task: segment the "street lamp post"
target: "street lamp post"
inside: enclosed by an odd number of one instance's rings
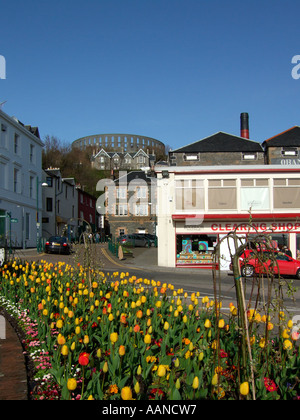
[[[40,230],[39,211],[39,185],[41,184],[42,187],[48,187],[48,184],[44,182],[40,182],[39,179],[39,177],[37,175],[36,182],[36,238],[37,248],[37,252],[40,252],[41,250],[40,237]]]

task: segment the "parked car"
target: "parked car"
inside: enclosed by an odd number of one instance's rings
[[[69,254],[71,253],[71,245],[69,241],[68,242],[68,238],[60,236],[53,236],[49,238],[49,239],[45,244],[45,252],[48,253]]]
[[[120,237],[117,239],[120,244],[126,246],[141,247],[145,247],[149,246],[149,243],[147,239],[139,234],[133,234],[129,235],[124,235]]]
[[[262,251],[259,256],[250,250],[246,250],[246,252],[240,257],[241,275],[247,277],[251,277],[254,273],[259,274],[263,274],[272,271],[275,275],[279,274],[282,276],[293,276],[300,280],[300,261],[294,259],[288,255],[282,252],[274,251]]]
[[[157,244],[157,237],[156,235],[148,234],[137,234],[138,236],[143,237],[148,241],[148,245],[149,247],[154,246],[158,245]]]

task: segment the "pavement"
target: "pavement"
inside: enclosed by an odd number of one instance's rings
[[[23,348],[16,332],[12,325],[5,318],[5,339],[0,339],[0,400],[28,400],[28,391],[27,372],[25,358],[23,354]]]

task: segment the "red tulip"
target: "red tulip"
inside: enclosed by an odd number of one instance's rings
[[[78,363],[82,366],[85,366],[89,364],[89,354],[85,352],[84,352],[79,355]]]

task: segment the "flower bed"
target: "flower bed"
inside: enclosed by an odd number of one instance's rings
[[[279,336],[270,337],[264,333],[273,329],[275,321],[253,310],[247,313],[250,327],[250,343],[253,362],[254,381],[250,379],[250,365],[246,372],[240,369],[240,343],[241,333],[237,324],[237,309],[231,304],[229,313],[226,317],[221,311],[222,303],[194,294],[187,296],[182,289],[175,291],[172,285],[129,276],[127,272],[106,274],[84,269],[81,265],[75,268],[63,263],[55,265],[43,261],[39,264],[14,261],[5,265],[0,271],[0,304],[18,320],[26,334],[24,345],[35,365],[35,388],[32,394],[32,399],[53,399],[144,400],[159,399],[167,400],[220,399],[251,399],[254,394],[257,399],[296,399],[300,395],[299,384],[300,356],[291,335],[291,322],[284,315],[280,314]],[[262,335],[257,331],[261,326]]]

